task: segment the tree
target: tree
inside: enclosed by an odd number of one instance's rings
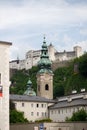
[[[16,110],[11,110],[10,113],[10,123],[24,123],[29,121],[25,118],[24,117],[23,112],[19,112]]]
[[[10,110],[15,110],[15,105],[10,99]]]
[[[66,121],[87,121],[87,112],[83,109],[82,109],[78,111],[73,113],[72,117],[70,118],[66,118]]]
[[[24,117],[23,112],[20,112],[16,110],[15,105],[11,100],[10,103],[10,123],[20,123],[18,122],[24,123],[29,121],[25,118]]]
[[[79,60],[79,72],[85,77],[87,77],[87,53],[83,55]]]

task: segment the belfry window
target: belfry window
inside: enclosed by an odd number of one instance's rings
[[[45,86],[45,90],[49,90],[49,87],[47,83]]]

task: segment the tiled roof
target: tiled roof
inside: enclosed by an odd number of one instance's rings
[[[37,96],[33,96],[21,95],[17,95],[11,94],[10,96],[10,100],[17,101],[21,101],[34,102],[41,102],[54,103],[56,101],[42,97]]]
[[[87,99],[80,98],[78,99],[74,99],[71,101],[65,101],[67,100],[63,101],[59,101],[55,104],[49,107],[49,109],[54,109],[67,107],[78,106],[87,106]]]

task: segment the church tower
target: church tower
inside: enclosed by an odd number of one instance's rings
[[[49,99],[53,99],[53,73],[51,69],[51,64],[52,64],[50,60],[49,59],[48,52],[48,48],[46,44],[45,37],[44,38],[44,39],[42,47],[40,61],[38,63],[39,70],[37,74],[37,96],[44,97]]]

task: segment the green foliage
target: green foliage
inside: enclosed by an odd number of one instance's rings
[[[34,121],[38,123],[45,122],[52,122],[52,120],[48,118],[40,120],[38,120]]]
[[[10,123],[25,123],[29,121],[25,118],[24,117],[24,116],[22,112],[18,112],[15,107],[15,105],[10,99]]]
[[[20,95],[24,93],[24,91],[28,88],[26,86],[27,82],[29,79],[30,78],[31,79],[34,90],[36,91],[36,85],[37,87],[36,80],[36,76],[38,69],[37,67],[32,67],[32,69],[25,71],[27,70],[18,70],[13,76],[10,80],[11,80],[12,84],[10,88],[10,93],[13,94],[20,94]]]
[[[73,113],[72,117],[70,118],[66,118],[66,121],[87,121],[87,112],[83,109],[82,109],[78,111]]]
[[[25,123],[29,121],[25,118],[24,117],[22,112],[19,112],[15,110],[11,110],[10,113],[10,123]]]
[[[10,110],[15,110],[15,105],[10,99]]]
[[[82,57],[74,59],[74,60],[70,62],[68,67],[64,67],[56,69],[54,72],[54,78],[53,83],[54,89],[53,87],[54,92],[54,94],[53,92],[54,98],[65,95],[70,94],[71,94],[72,90],[77,90],[77,92],[80,92],[81,88],[85,88],[87,91],[87,54],[83,55]],[[13,87],[10,88],[10,93],[19,94],[23,94],[26,89],[26,85],[29,78],[29,76],[32,82],[33,86],[33,87],[36,93],[37,87],[36,80],[36,75],[38,71],[38,67],[31,67],[33,68],[26,71],[27,70],[20,70],[15,73],[11,79],[12,85]],[[78,73],[74,72],[74,65],[77,64],[78,66]]]
[[[79,70],[80,74],[86,77],[87,77],[87,53],[85,54],[81,57],[79,59]]]

